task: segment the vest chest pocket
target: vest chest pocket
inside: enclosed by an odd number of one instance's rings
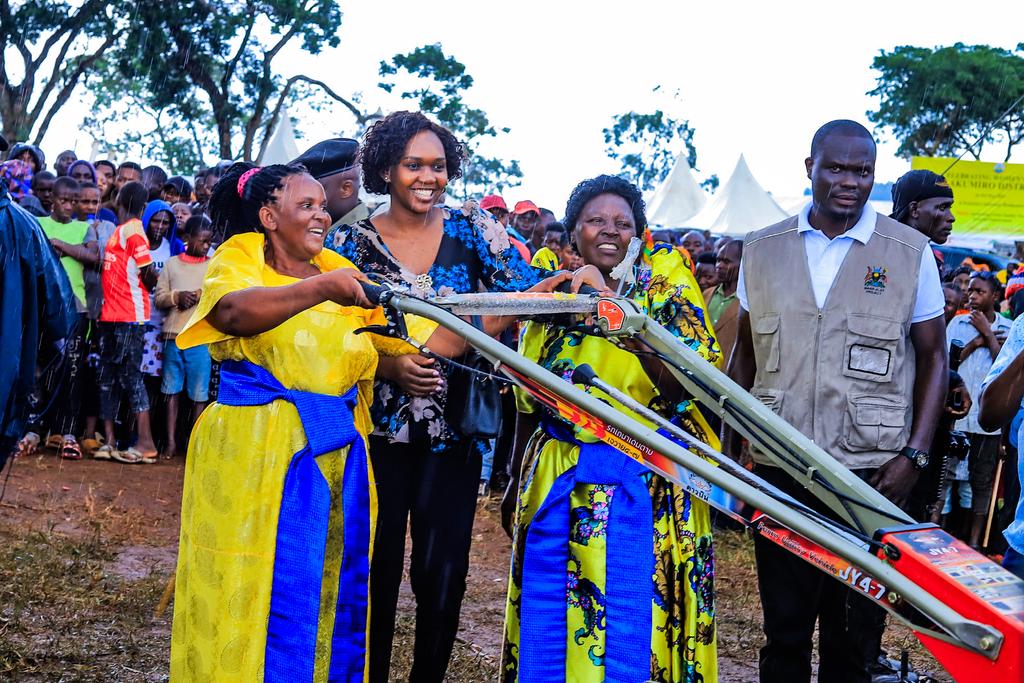
[[[848,409],[845,417],[841,445],[851,452],[882,451],[896,451],[904,446],[909,435],[906,420],[907,404],[902,398],[872,394],[848,394]]]
[[[891,382],[899,342],[903,336],[903,327],[899,322],[861,314],[850,314],[847,319],[847,331],[845,344],[843,374],[848,377],[882,383]]]
[[[775,413],[781,415],[784,393],[782,390],[755,386],[750,389],[750,394]]]
[[[752,335],[756,353],[763,361],[762,369],[766,372],[778,372],[780,364],[780,338],[779,329],[781,316],[777,313],[766,313],[752,321]]]

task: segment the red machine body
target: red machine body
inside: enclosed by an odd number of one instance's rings
[[[914,631],[921,641],[959,683],[1016,683],[1024,681],[1024,582],[964,543],[938,528],[884,532],[880,540],[900,550],[898,559],[887,559],[893,566],[941,601],[955,608],[963,617],[996,628],[1004,638],[995,659],[946,642],[923,632]]]

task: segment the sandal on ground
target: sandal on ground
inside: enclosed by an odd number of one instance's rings
[[[102,460],[111,460],[117,452],[110,444],[104,444],[93,452],[93,459]]]
[[[134,447],[130,447],[120,451],[113,450],[112,457],[119,462],[126,464],[137,464],[143,462],[143,457],[141,452]]]
[[[63,444],[60,446],[59,455],[62,459],[73,460],[81,460],[83,456],[81,447],[79,445],[74,436],[68,435],[63,438]]]
[[[32,455],[37,452],[40,439],[39,435],[34,432],[27,432],[23,438],[18,443],[15,457]]]
[[[93,438],[83,436],[78,442],[80,445],[84,453],[88,455],[93,455],[95,451],[101,447],[102,443],[99,441]]]
[[[45,448],[57,450],[61,449],[64,443],[64,436],[60,434],[52,434],[45,440]]]

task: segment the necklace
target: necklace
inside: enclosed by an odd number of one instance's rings
[[[353,227],[370,240],[374,245],[378,252],[387,258],[398,269],[400,277],[418,290],[423,297],[435,295],[433,288],[433,281],[429,272],[418,274],[413,273],[392,255],[374,226],[367,218]]]

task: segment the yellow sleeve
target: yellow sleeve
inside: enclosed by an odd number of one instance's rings
[[[651,280],[646,292],[646,308],[653,319],[672,333],[685,345],[698,353],[710,363],[717,364],[721,356],[721,351],[710,321],[707,316],[703,296],[689,267],[682,254],[667,245],[658,244],[651,258]]]
[[[211,260],[204,279],[201,297],[190,319],[176,338],[177,345],[183,349],[225,340],[232,337],[216,329],[206,318],[221,298],[230,293],[251,287],[263,286],[262,271],[263,265],[262,250],[263,236],[255,232],[234,236],[220,246]]]

